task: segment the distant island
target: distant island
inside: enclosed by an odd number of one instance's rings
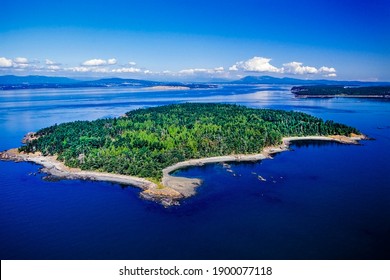
[[[154,90],[168,90],[201,89],[211,89],[220,87],[226,85],[249,85],[253,86],[260,85],[295,85],[300,86],[304,85],[311,86],[315,85],[322,86],[350,86],[354,87],[359,86],[379,86],[390,87],[390,82],[373,82],[351,81],[343,81],[320,79],[321,80],[300,79],[285,77],[280,78],[269,76],[247,76],[237,80],[211,80],[207,82],[180,82],[156,81],[136,79],[108,78],[101,79],[93,78],[86,80],[81,80],[76,78],[41,76],[35,75],[25,76],[5,75],[0,77],[0,90],[37,89],[78,88],[142,88]]]
[[[291,92],[295,94],[298,97],[352,97],[375,98],[390,98],[390,86],[334,86],[316,85],[314,86],[295,86],[291,88]]]
[[[311,86],[317,85],[322,86],[390,86],[390,82],[376,81],[344,81],[340,80],[318,79],[301,79],[286,77],[259,76],[246,76],[240,79],[229,83],[236,84],[240,84],[253,85],[257,84],[266,85],[264,84],[273,85],[295,85],[300,86],[304,85]]]
[[[154,90],[202,89],[215,88],[218,87],[214,84],[196,83],[166,82],[133,79],[112,78],[98,79],[94,79],[85,81],[63,77],[32,76],[21,76],[8,75],[4,76],[0,76],[0,90],[36,89],[75,88],[107,88],[114,87],[129,88],[127,87],[136,88],[148,88]]]
[[[327,140],[352,143],[365,138],[357,129],[331,121],[325,121],[305,113],[288,111],[265,109],[255,109],[237,105],[184,103],[130,111],[121,117],[91,121],[76,121],[52,126],[27,135],[24,139],[24,145],[18,149],[13,149],[0,153],[0,160],[31,161],[44,165],[44,171],[56,177],[75,178],[109,181],[138,186],[144,190],[140,196],[169,205],[175,204],[179,199],[193,195],[197,186],[201,183],[199,179],[172,177],[170,173],[180,168],[214,162],[243,161],[254,161],[266,158],[273,153],[286,150],[289,141],[301,139]]]

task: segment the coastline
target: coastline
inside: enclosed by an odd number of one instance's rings
[[[76,168],[72,168],[65,166],[62,162],[58,161],[56,156],[44,156],[40,153],[28,154],[18,152],[17,148],[7,150],[0,153],[0,160],[19,162],[32,162],[42,166],[41,171],[53,177],[65,179],[76,179],[98,181],[103,181],[138,187],[142,189],[140,196],[145,199],[154,201],[160,203],[166,207],[179,204],[180,199],[187,198],[196,194],[196,188],[201,185],[202,181],[196,178],[192,178],[178,177],[170,175],[174,171],[184,168],[212,163],[257,161],[269,158],[274,154],[288,150],[291,141],[304,140],[332,141],[347,144],[358,144],[358,141],[368,138],[363,135],[353,135],[349,137],[337,135],[332,136],[315,136],[293,137],[286,137],[282,139],[282,144],[264,148],[261,153],[257,154],[246,155],[242,154],[203,158],[199,159],[192,159],[177,163],[162,170],[163,174],[161,184],[157,184],[144,178],[126,175],[94,171],[87,171]]]
[[[295,97],[300,98],[334,98],[338,97],[347,98],[381,98],[386,99],[390,98],[390,95],[345,95],[341,94],[335,95],[328,94],[330,95],[309,95],[299,94],[295,94]]]

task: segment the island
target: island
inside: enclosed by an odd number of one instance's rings
[[[238,105],[205,103],[183,103],[133,110],[117,118],[100,119],[93,121],[78,121],[54,125],[26,135],[20,148],[11,149],[0,153],[0,159],[5,160],[34,162],[43,166],[42,171],[52,176],[60,178],[95,180],[106,181],[139,187],[143,190],[140,194],[143,198],[155,201],[167,206],[178,204],[181,199],[194,195],[197,187],[201,184],[201,180],[194,178],[183,178],[170,175],[177,169],[210,163],[240,161],[256,161],[264,159],[275,153],[287,150],[291,141],[303,139],[334,141],[351,144],[366,138],[356,128],[322,119],[300,112],[250,108]]]
[[[218,88],[219,85],[203,83],[192,83],[170,82],[163,82],[146,80],[134,79],[110,78],[83,81],[64,77],[36,76],[22,76],[7,75],[3,76],[0,76],[0,91],[5,90],[36,89],[49,89],[72,88],[123,88],[121,89],[134,88],[148,90],[170,90],[211,89]]]
[[[313,85],[311,86],[295,86],[291,88],[291,92],[297,97],[306,98],[317,97],[321,98],[342,97],[349,97],[372,98],[390,98],[390,86],[353,86],[331,85]]]

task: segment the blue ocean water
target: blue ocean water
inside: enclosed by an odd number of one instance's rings
[[[390,102],[381,100],[341,98],[331,99],[296,99],[289,91],[289,87],[259,86],[227,86],[218,89],[178,91],[130,91],[126,89],[76,89],[3,91],[0,96],[0,150],[18,146],[24,134],[55,123],[118,116],[132,109],[181,102],[220,102],[235,103],[258,108],[269,108],[301,111],[354,126],[376,140],[363,141],[361,145],[345,145],[317,142],[296,142],[290,151],[278,154],[272,159],[251,163],[230,163],[233,174],[220,164],[213,164],[176,171],[177,175],[201,178],[205,181],[198,189],[198,194],[182,202],[181,206],[166,208],[138,197],[139,189],[110,183],[69,180],[51,182],[43,180],[44,174],[39,173],[40,166],[29,163],[0,162],[0,259],[390,259],[390,151]],[[259,180],[258,175],[262,176],[266,181]]]

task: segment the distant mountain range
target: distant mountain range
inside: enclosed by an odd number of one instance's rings
[[[218,87],[214,84],[224,85],[222,84],[249,84],[253,85],[258,84],[296,85],[333,85],[356,86],[377,86],[390,85],[390,82],[372,82],[350,81],[318,80],[305,80],[285,77],[283,78],[279,78],[268,76],[247,76],[239,80],[233,81],[214,81],[207,83],[192,83],[170,82],[164,82],[144,80],[134,79],[109,78],[85,81],[64,77],[32,76],[21,76],[7,75],[5,76],[0,76],[0,90],[23,89],[46,88],[73,88],[96,87],[144,87],[163,86],[197,88],[213,88]]]
[[[145,87],[162,86],[175,87],[202,88],[213,88],[217,86],[213,85],[202,83],[191,83],[169,82],[163,82],[133,79],[109,78],[85,81],[73,79],[65,77],[30,76],[20,76],[8,75],[6,76],[0,76],[0,90],[45,88],[73,88],[96,87]]]
[[[7,75],[5,76],[0,76],[0,85],[8,85],[29,84],[68,84],[81,82],[79,80],[63,77],[59,77],[37,76],[21,76]]]

